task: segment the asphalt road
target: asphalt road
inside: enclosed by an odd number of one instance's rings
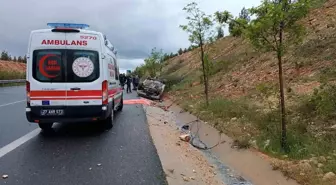
[[[152,142],[143,108],[139,105],[125,105],[124,110],[116,115],[113,128],[109,131],[104,131],[101,127],[97,127],[94,123],[58,124],[54,126],[54,132],[48,134],[40,133],[17,148],[0,158],[0,176],[5,174],[9,176],[6,180],[0,177],[0,185],[4,184],[17,185],[26,185],[30,184],[39,185],[107,185],[111,184],[116,185],[136,185],[140,184],[149,185],[157,185],[166,184],[164,173],[158,156],[155,148]],[[24,113],[25,103],[16,101],[24,100],[24,87],[10,87],[8,88],[0,88],[0,149],[13,141],[37,128],[35,124],[29,124],[26,120]],[[135,94],[127,95],[125,92],[125,99],[136,98]],[[14,102],[18,103],[10,104]]]

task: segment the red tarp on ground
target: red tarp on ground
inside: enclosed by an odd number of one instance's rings
[[[127,105],[134,104],[140,104],[147,105],[149,106],[153,104],[153,102],[147,99],[140,98],[142,99],[136,99],[124,100],[123,103]]]

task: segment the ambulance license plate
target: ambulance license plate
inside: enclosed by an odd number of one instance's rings
[[[64,115],[64,110],[62,109],[43,109],[43,111],[42,109],[40,113],[41,115],[42,116],[60,116]]]

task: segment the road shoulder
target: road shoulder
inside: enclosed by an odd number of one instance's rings
[[[200,151],[190,145],[190,144],[179,139],[180,131],[178,130],[173,117],[161,109],[156,107],[144,106],[147,117],[149,127],[152,138],[162,164],[168,183],[174,185],[194,184],[205,185],[209,184],[216,185],[221,185],[223,184],[217,174],[216,170],[213,165],[211,165]]]

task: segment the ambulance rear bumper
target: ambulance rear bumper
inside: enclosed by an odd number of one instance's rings
[[[112,105],[104,106],[106,105],[98,105],[94,106],[40,106],[27,107],[26,110],[26,117],[29,122],[42,123],[65,122],[79,122],[96,121],[106,119],[108,116],[110,112],[111,114]],[[47,111],[45,110],[62,110],[62,115],[43,115],[43,113],[41,113]]]

